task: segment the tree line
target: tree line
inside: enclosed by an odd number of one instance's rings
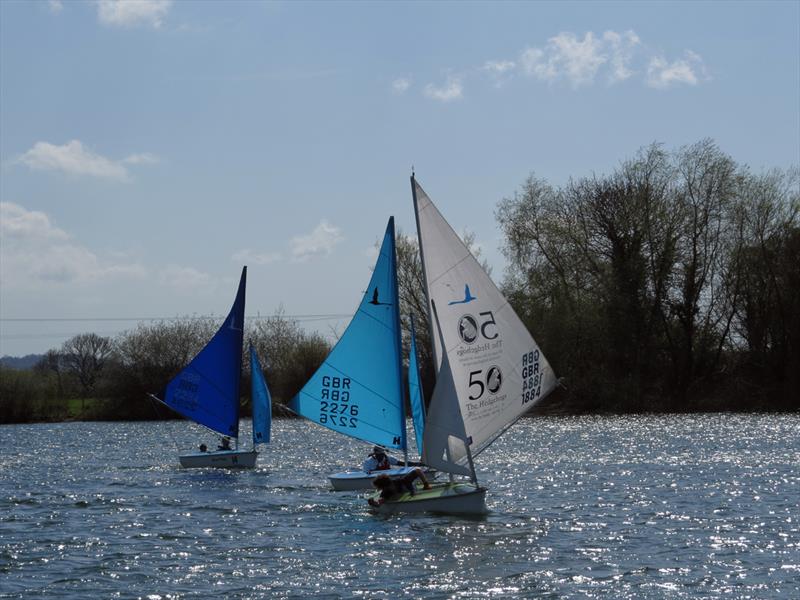
[[[171,418],[175,416],[171,411],[148,398],[149,394],[159,394],[173,376],[197,354],[219,328],[220,321],[210,318],[184,318],[144,324],[111,338],[91,333],[75,335],[58,348],[48,351],[32,370],[23,371],[0,367],[0,422],[15,422],[75,418],[125,420]],[[280,310],[275,316],[245,324],[245,337],[257,350],[272,394],[279,404],[291,398],[323,361],[330,349],[329,343],[321,335],[304,331],[298,322],[287,318]],[[243,372],[244,414],[249,413],[249,360],[246,354],[243,358]]]
[[[504,237],[502,249],[508,264],[500,286],[565,384],[537,409],[562,413],[723,410],[797,410],[800,406],[800,169],[753,172],[720,150],[712,140],[704,140],[671,152],[656,144],[642,149],[609,174],[582,177],[557,187],[531,174],[512,197],[500,200],[495,215]],[[141,325],[112,339],[89,333],[75,336],[58,349],[49,351],[31,372],[0,368],[0,419],[6,422],[31,420],[45,414],[58,419],[66,398],[101,399],[92,405],[96,418],[153,418],[153,408],[143,401],[147,393],[158,391],[202,348],[220,324],[212,319],[185,319]],[[331,350],[327,341],[279,313],[269,319],[247,323],[245,336],[256,345],[276,404],[287,402],[302,386]],[[435,381],[423,279],[416,237],[397,232],[398,281],[407,357],[410,316],[414,316],[424,391],[429,398]],[[475,239],[466,234],[465,241],[471,247]]]
[[[572,412],[800,409],[800,203],[798,169],[773,169],[756,175],[720,150],[712,140],[705,140],[669,153],[658,144],[644,148],[609,175],[579,178],[557,188],[531,175],[514,196],[500,201],[495,214],[506,239],[503,250],[509,263],[504,290],[559,374],[566,377],[566,392],[557,399]]]

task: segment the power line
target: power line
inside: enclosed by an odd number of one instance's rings
[[[0,318],[0,322],[147,322],[192,320],[223,319],[224,315],[188,315],[186,316],[160,317],[26,317]],[[282,319],[302,321],[337,320],[353,317],[352,313],[337,313],[335,314],[308,314],[286,315],[251,315],[244,317],[248,320]]]
[[[62,323],[115,322],[150,322],[203,320],[207,319],[220,320],[225,316],[207,315],[205,316],[164,317],[99,317],[95,318],[85,317],[34,317],[12,318],[0,318],[0,322],[9,323]],[[324,321],[337,321],[351,318],[353,314],[339,313],[326,314],[269,315],[252,315],[244,317],[248,321],[258,321],[279,318],[304,323],[310,323]],[[57,339],[68,338],[83,332],[75,331],[68,333],[62,332],[40,333],[4,333],[0,330],[0,339],[7,340],[46,339]],[[121,328],[111,331],[95,331],[99,335],[112,335],[122,332]]]

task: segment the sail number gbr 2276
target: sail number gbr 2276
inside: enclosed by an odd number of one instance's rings
[[[326,376],[322,376],[322,387],[320,397],[320,423],[336,427],[356,428],[358,424],[357,416],[359,411],[358,405],[350,402],[350,388],[351,380],[347,377]]]

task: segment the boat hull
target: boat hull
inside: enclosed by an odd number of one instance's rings
[[[444,483],[433,484],[429,490],[417,489],[414,495],[406,493],[395,499],[385,502],[377,507],[370,507],[373,511],[382,514],[409,513],[426,513],[449,514],[480,515],[487,514],[488,510],[485,501],[486,489],[470,483]],[[371,497],[377,501],[380,496],[377,492]]]
[[[329,476],[330,483],[335,491],[353,491],[373,489],[372,483],[377,476],[386,475],[393,479],[397,479],[406,475],[420,467],[397,467],[391,469],[368,472],[362,471],[354,471],[337,473]],[[434,476],[436,471],[422,467],[424,474],[428,477]]]
[[[201,452],[179,456],[181,466],[185,468],[254,468],[256,463],[257,451],[240,451],[232,450],[230,451]]]

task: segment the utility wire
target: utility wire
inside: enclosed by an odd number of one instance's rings
[[[138,322],[147,321],[151,322],[160,321],[200,320],[211,319],[224,319],[225,315],[188,315],[186,316],[158,317],[30,317],[0,318],[0,322],[88,322],[115,321]],[[279,318],[279,319],[305,321],[342,319],[352,317],[352,313],[337,313],[335,314],[309,314],[287,315],[251,315],[244,317],[248,320],[261,320]]]

